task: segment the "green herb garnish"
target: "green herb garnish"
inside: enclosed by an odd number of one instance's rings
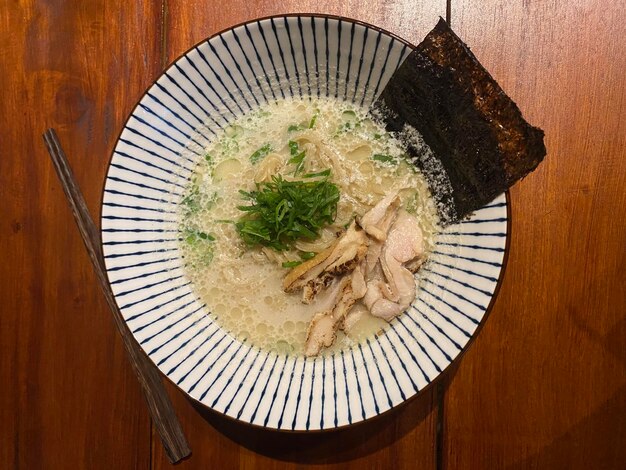
[[[378,161],[385,163],[389,163],[396,164],[397,162],[395,158],[390,155],[386,154],[374,154],[372,157],[373,160]]]
[[[181,203],[184,208],[185,215],[196,213],[202,209],[210,209],[214,205],[217,200],[217,192],[214,192],[204,200],[204,204],[202,204],[203,201],[199,186],[194,180],[190,190],[182,200]]]
[[[316,253],[314,252],[300,252],[299,256],[300,256],[301,259],[306,260],[312,259],[312,258],[316,256]]]
[[[199,198],[200,200],[199,186],[194,183],[191,188],[188,194],[183,198],[181,202],[184,207],[185,213],[192,213],[197,212],[200,208],[200,203]]]
[[[325,177],[329,176],[331,171],[330,169],[326,169],[318,172],[312,173],[308,173],[302,176],[305,178],[324,177]]]
[[[305,151],[300,151],[298,143],[290,140],[288,143],[290,149],[290,153],[291,157],[288,163],[296,165],[293,175],[298,175],[303,168],[304,164]]]
[[[313,129],[315,125],[317,118],[319,114],[319,110],[316,110],[315,114],[312,117],[306,126],[304,125],[306,124],[292,124],[288,126],[288,132],[302,131],[308,128],[309,129]]]
[[[213,259],[214,255],[214,247],[212,242],[216,240],[213,235],[197,230],[187,229],[181,234],[183,239],[190,248],[192,255],[191,262],[194,267],[198,262],[203,266],[209,265]]]
[[[347,110],[342,113],[342,118],[343,122],[337,129],[334,135],[336,137],[341,134],[354,130],[361,126],[361,122],[358,118],[355,111]]]
[[[250,157],[250,161],[253,165],[257,163],[266,157],[272,150],[272,149],[269,143],[263,146],[255,151]]]
[[[292,268],[302,264],[302,261],[289,261],[287,262],[283,262],[282,265],[283,268]]]
[[[297,142],[290,140],[288,143],[289,148],[291,157],[294,157],[298,155],[299,151],[299,146]]]
[[[353,129],[353,123],[351,122],[345,122],[339,126],[335,134],[335,136],[349,131]]]
[[[204,232],[192,230],[185,230],[185,241],[189,244],[194,244],[200,240],[209,241],[214,241],[216,238],[212,235]]]
[[[329,169],[324,172],[325,179],[313,181],[285,181],[281,175],[273,176],[271,182],[256,183],[256,190],[250,192],[240,191],[245,200],[251,201],[251,205],[237,207],[246,213],[236,224],[237,231],[248,246],[263,245],[278,251],[290,249],[295,241],[302,238],[312,240],[318,237],[320,229],[334,221],[336,216],[339,197],[339,190],[336,185],[328,181]]]

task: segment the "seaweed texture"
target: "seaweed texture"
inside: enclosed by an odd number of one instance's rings
[[[546,155],[543,131],[526,122],[516,104],[509,98],[463,42],[441,18],[436,26],[410,54],[393,76],[373,106],[373,112],[383,117],[388,130],[406,134],[408,128],[417,130],[440,164],[434,165],[423,158],[424,150],[409,140],[409,151],[416,165],[422,169],[431,183],[431,189],[440,209],[440,215],[444,225],[458,221],[485,205],[537,167]],[[447,181],[446,185],[438,184],[443,180]]]

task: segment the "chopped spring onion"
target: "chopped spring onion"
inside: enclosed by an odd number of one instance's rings
[[[255,151],[250,157],[250,161],[253,165],[259,162],[267,156],[272,150],[272,149],[269,143],[264,145],[260,148]]]
[[[306,153],[304,150],[300,151],[298,143],[290,140],[288,144],[289,145],[291,157],[288,163],[297,165],[293,174],[298,175],[302,171],[304,164],[304,158]]]
[[[311,259],[316,256],[316,253],[314,252],[302,252],[298,255],[304,260],[308,260]]]
[[[339,188],[328,180],[330,169],[318,173],[326,178],[319,180],[306,180],[286,181],[279,175],[273,176],[271,181],[256,184],[256,190],[248,192],[240,191],[245,200],[251,201],[251,205],[237,207],[246,214],[236,223],[237,231],[248,246],[263,245],[278,251],[285,251],[292,247],[295,241],[302,238],[312,240],[318,237],[321,229],[335,220],[339,198]]]
[[[301,264],[303,262],[299,261],[290,261],[288,262],[283,262],[282,265],[283,268],[292,268],[297,266]]]
[[[398,162],[396,159],[390,155],[384,154],[374,154],[372,157],[373,160],[378,161],[385,163],[390,163],[394,164]]]

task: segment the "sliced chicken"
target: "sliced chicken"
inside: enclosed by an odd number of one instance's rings
[[[284,292],[293,292],[301,288],[303,289],[303,302],[309,304],[317,294],[317,293],[329,286],[334,278],[353,271],[359,264],[367,252],[368,238],[364,231],[359,228],[353,221],[348,229],[334,244],[311,259],[296,267],[288,273],[283,282]]]
[[[315,298],[320,312],[314,315],[308,328],[305,349],[306,356],[315,356],[324,348],[332,345],[336,338],[336,330],[341,329],[348,330],[361,320],[368,310],[373,316],[390,321],[410,306],[416,296],[416,286],[413,274],[423,262],[423,236],[416,218],[399,207],[400,201],[396,192],[384,198],[360,219],[359,226],[354,221],[345,233],[328,248],[292,270],[284,279],[283,287],[286,292],[293,292],[301,288],[303,292],[302,302],[309,303]],[[362,299],[355,309],[354,304]]]
[[[314,257],[293,268],[285,277],[283,281],[283,289],[287,292],[292,292],[303,286],[307,281],[316,277],[323,271],[326,265],[325,262],[333,252],[338,243],[338,239],[329,247],[319,253]]]
[[[339,278],[333,278],[333,280],[327,288],[316,296],[315,300],[315,304],[320,312],[327,311],[331,311],[334,309],[343,293],[345,287],[345,283],[349,281],[343,277]]]
[[[383,245],[387,237],[387,233],[395,219],[400,200],[396,193],[383,199],[373,208],[365,214],[361,220],[361,224],[366,232],[372,236],[369,246],[367,256],[367,268],[366,273],[370,273],[375,267],[382,252]]]
[[[353,307],[348,313],[344,319],[343,324],[340,329],[342,329],[347,333],[345,334],[350,334],[356,324],[364,318],[364,317],[369,316],[369,311],[365,305],[361,303],[357,303]]]
[[[416,218],[403,209],[400,209],[394,222],[389,231],[385,245],[385,250],[386,254],[392,256],[401,263],[407,263],[422,255],[424,251],[424,246],[423,235]]]
[[[382,242],[386,240],[387,231],[395,215],[396,210],[400,204],[400,200],[397,191],[386,196],[363,216],[360,221],[361,227],[371,236],[375,239]]]
[[[423,250],[423,238],[421,230],[417,221],[414,217],[404,210],[400,210],[396,219],[389,232],[380,260],[381,266],[390,287],[394,294],[394,298],[400,299],[403,295],[411,295],[411,292],[407,292],[407,280],[409,275],[413,279],[410,271],[403,266],[403,263],[410,262],[417,258],[421,257]],[[415,293],[415,286],[411,280],[413,298]]]
[[[373,315],[384,319],[389,322],[396,316],[402,313],[411,303],[415,298],[416,290],[415,281],[412,273],[399,264],[393,264],[390,270],[391,276],[390,280],[393,284],[394,297],[397,297],[397,301],[391,300],[382,295],[382,290],[379,288],[380,295],[371,306],[370,311]]]
[[[362,298],[365,294],[367,289],[365,277],[365,272],[366,266],[363,260],[360,265],[355,268],[351,277],[352,289],[356,298]]]
[[[332,310],[328,310],[315,314],[309,325],[305,346],[305,355],[312,356],[318,355],[322,348],[331,346],[334,342],[336,338],[336,331],[343,326],[343,321],[355,302],[359,299],[358,295],[362,292],[361,296],[365,293],[364,289],[358,293],[353,290],[353,275],[347,275],[334,282],[339,285],[339,293],[336,297],[336,302]]]
[[[376,278],[368,281],[367,286],[366,294],[363,298],[363,302],[367,308],[371,311],[374,305],[380,300],[385,298],[382,291],[382,286],[384,286],[384,282],[381,280]]]
[[[368,289],[364,301],[373,315],[389,321],[404,311],[411,303],[415,299],[416,291],[415,281],[412,272],[402,264],[407,263],[415,263],[415,259],[420,261],[423,253],[423,237],[417,219],[403,210],[399,210],[396,219],[390,229],[379,261],[386,280],[385,284],[379,277],[375,277],[368,282]]]
[[[336,334],[335,321],[331,311],[324,311],[314,315],[308,328],[305,346],[305,355],[309,357],[318,355],[323,348],[331,346],[334,342],[336,338]]]

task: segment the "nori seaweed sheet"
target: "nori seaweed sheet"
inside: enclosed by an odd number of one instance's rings
[[[383,119],[389,131],[401,132],[406,123],[416,129],[442,165],[438,165],[449,181],[452,191],[447,191],[431,181],[431,190],[440,207],[452,205],[453,211],[440,212],[443,225],[456,222],[485,205],[537,167],[546,154],[542,130],[532,126],[524,120],[518,107],[503,91],[463,42],[441,18],[436,26],[407,58],[394,74],[373,106],[373,111]],[[409,153],[418,167],[424,166],[423,150],[409,146]],[[433,180],[431,164],[429,172],[425,171],[427,179]]]

